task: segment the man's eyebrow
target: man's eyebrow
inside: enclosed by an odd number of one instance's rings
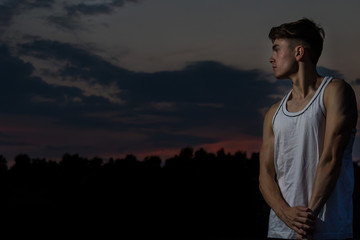
[[[279,46],[278,44],[274,44],[272,47],[273,50],[275,50],[275,48]]]

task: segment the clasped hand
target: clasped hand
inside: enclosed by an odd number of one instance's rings
[[[297,233],[296,238],[299,239],[305,239],[309,240],[312,239],[312,234],[314,230],[316,221],[316,217],[311,209],[306,207],[301,206],[298,206],[294,207],[290,207],[286,209],[282,217],[281,217],[285,224],[292,229]]]

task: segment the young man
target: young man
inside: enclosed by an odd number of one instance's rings
[[[352,148],[357,120],[357,106],[354,92],[351,87],[343,80],[325,76],[321,76],[317,73],[316,66],[322,51],[324,34],[323,29],[310,20],[305,18],[295,22],[287,23],[271,29],[269,36],[273,44],[273,54],[270,59],[275,76],[279,79],[292,79],[292,90],[279,102],[272,106],[266,114],[263,127],[263,141],[260,153],[260,190],[265,200],[271,208],[269,223],[268,238],[295,239],[341,239],[352,238],[352,194],[354,184],[352,158]]]

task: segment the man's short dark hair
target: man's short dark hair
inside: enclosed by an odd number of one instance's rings
[[[310,58],[312,62],[316,65],[318,61],[322,51],[323,47],[323,42],[325,35],[324,30],[314,22],[306,18],[293,22],[285,23],[277,27],[273,27],[270,31],[269,36],[273,43],[277,39],[291,39],[299,41],[306,48],[310,49]]]

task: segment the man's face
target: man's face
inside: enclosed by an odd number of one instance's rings
[[[297,71],[297,64],[295,56],[295,52],[294,48],[291,48],[290,44],[290,40],[286,39],[275,39],[275,40],[272,47],[273,49],[273,53],[269,60],[269,61],[272,65],[273,70],[275,77],[279,79],[283,79],[290,78],[291,75]]]

